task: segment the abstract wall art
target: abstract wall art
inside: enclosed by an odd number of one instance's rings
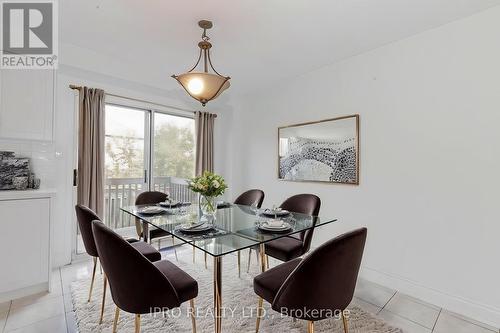
[[[278,178],[282,180],[354,184],[359,184],[359,115],[352,115],[342,117],[280,127],[278,131]]]

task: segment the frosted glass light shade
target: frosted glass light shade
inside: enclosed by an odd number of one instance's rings
[[[228,77],[224,77],[214,74],[203,72],[188,72],[177,76],[173,76],[182,86],[187,91],[190,96],[199,101],[204,105],[209,101],[217,97],[230,86],[229,79]]]

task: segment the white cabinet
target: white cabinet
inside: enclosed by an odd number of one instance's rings
[[[34,70],[2,69],[0,72],[0,138],[25,139],[32,140],[53,141],[54,100],[55,74],[54,70]]]
[[[50,216],[52,196],[44,192],[28,191],[33,193],[30,198],[30,193],[22,193],[13,190],[11,198],[6,198],[4,193],[0,193],[0,226],[3,237],[0,243],[0,302],[24,296],[49,289],[50,275]],[[20,195],[16,197],[16,192]]]

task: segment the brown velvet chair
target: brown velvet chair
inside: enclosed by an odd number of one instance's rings
[[[299,257],[303,255],[309,251],[313,236],[314,228],[309,230],[304,231],[297,235],[285,237],[266,243],[265,248],[266,255],[277,259],[286,262]],[[321,205],[321,201],[318,196],[311,194],[298,194],[287,199],[282,203],[280,207],[285,210],[292,212],[300,213],[317,217],[319,213]]]
[[[148,191],[140,193],[137,197],[135,201],[135,205],[154,205],[164,201],[168,198],[168,194],[162,192],[154,191]],[[158,239],[158,247],[160,250],[160,239],[170,236],[169,233],[161,229],[150,227],[149,230],[149,235],[148,239],[150,243],[154,239]],[[136,219],[136,230],[139,237],[144,239],[142,224],[139,219]],[[174,235],[172,237],[172,244],[175,245]],[[177,252],[174,246],[174,252],[177,260]]]
[[[235,199],[234,204],[249,206],[256,204],[257,208],[261,208],[265,195],[263,191],[259,189],[253,189],[246,191],[241,194]],[[241,276],[241,254],[238,250],[238,275]],[[248,267],[247,271],[249,271],[250,263],[251,250],[250,248],[249,255]]]
[[[145,257],[134,249],[131,244],[126,241],[102,223],[97,220],[92,222],[92,228],[99,257],[105,273],[108,277],[112,296],[116,309],[113,327],[113,332],[116,332],[120,309],[127,312],[135,314],[135,333],[140,332],[140,314],[151,313],[151,309],[159,309],[163,311],[178,307],[186,301],[190,301],[193,332],[197,332],[194,314],[194,299],[198,294],[198,285],[196,280],[169,261],[163,260],[152,263]]]
[[[247,191],[246,191],[241,194],[234,200],[234,204],[242,205],[251,206],[255,203],[259,209],[262,205],[265,195],[263,191],[259,189],[252,189]]]
[[[93,257],[93,270],[89,294],[88,302],[90,302],[92,294],[98,258],[99,257],[96,246],[92,230],[92,220],[100,220],[96,213],[87,207],[79,204],[75,206],[75,208],[78,224],[86,252]],[[144,242],[137,241],[136,239],[128,239],[127,242],[131,243],[133,248],[139,252],[151,261],[156,261],[161,260],[161,254],[150,245]],[[106,288],[107,282],[106,275],[103,276],[103,289],[104,287],[101,309],[101,313],[99,323],[102,323],[104,313],[104,309],[106,293]]]
[[[343,320],[344,332],[348,333],[348,324],[347,319],[344,315],[344,311],[352,300],[354,292],[367,234],[367,228],[360,228],[337,237],[325,243],[313,251],[303,259],[297,258],[277,266],[259,275],[254,278],[254,291],[259,297],[259,301],[256,328],[256,333],[259,330],[263,300],[268,301],[274,310],[292,317],[308,321],[308,333],[314,333],[314,321],[341,315]]]

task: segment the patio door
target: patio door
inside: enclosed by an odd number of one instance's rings
[[[150,189],[150,168],[151,164],[150,143],[150,125],[151,111],[140,109],[110,104],[106,104],[105,113],[105,175],[106,179],[105,196],[105,211],[104,222],[113,229],[121,229],[135,226],[135,221],[127,214],[122,213],[120,208],[126,206],[133,205],[138,194]]]
[[[137,236],[135,230],[135,221],[127,214],[122,213],[120,208],[124,206],[133,205],[138,194],[149,189],[150,160],[150,111],[137,108],[128,107],[112,104],[105,104],[105,200],[103,222],[108,226],[125,236]],[[81,253],[85,251],[80,237],[78,237],[76,252]]]
[[[174,200],[196,202],[197,196],[188,189],[186,179],[194,176],[195,152],[194,121],[192,117],[169,113],[169,110],[163,110],[134,107],[107,103],[105,109],[105,204],[104,223],[122,235],[129,237],[137,237],[135,220],[128,214],[123,213],[120,208],[126,206],[134,205],[137,195],[144,191],[153,190],[168,193]],[[77,234],[77,254],[85,251],[79,234]]]

